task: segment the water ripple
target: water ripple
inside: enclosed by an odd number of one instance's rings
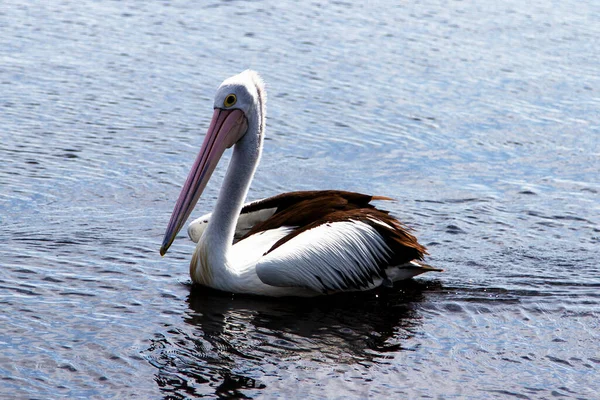
[[[308,3],[216,1],[199,6],[187,1],[175,3],[9,2],[0,11],[3,34],[0,38],[0,123],[0,305],[0,396],[25,398],[228,397],[441,397],[593,398],[597,392],[600,300],[598,296],[600,217],[598,170],[599,141],[598,7],[592,3],[530,1],[429,3],[355,2]],[[189,288],[188,265],[192,244],[180,233],[166,259],[157,254],[171,209],[208,126],[214,90],[223,78],[249,67],[259,70],[267,81],[270,101],[265,150],[249,195],[253,200],[290,190],[339,188],[389,196],[397,200],[380,204],[409,225],[430,250],[428,261],[446,272],[381,293],[306,302],[264,300],[227,296]],[[225,169],[218,167],[194,216],[212,210]]]

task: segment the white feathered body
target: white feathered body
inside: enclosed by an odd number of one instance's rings
[[[293,234],[298,227],[292,226],[283,226],[258,232],[248,235],[255,226],[266,221],[279,211],[273,205],[275,197],[248,203],[243,208],[236,225],[234,243],[224,259],[211,252],[211,240],[202,236],[210,221],[211,214],[206,214],[190,223],[188,231],[191,240],[197,243],[190,269],[192,279],[197,283],[228,292],[272,296],[312,296],[347,291],[364,291],[397,281],[411,278],[416,275],[435,269],[414,261],[381,268],[393,251],[375,226],[380,225],[386,229],[395,229],[385,223],[371,218],[368,223],[358,220],[327,222],[320,224],[293,237],[274,249],[275,244]],[[320,192],[296,192],[278,196],[279,201],[284,196],[290,197],[294,196],[316,198]],[[336,193],[343,194],[348,192],[321,192],[324,197]],[[213,268],[214,265],[225,265],[225,268]]]

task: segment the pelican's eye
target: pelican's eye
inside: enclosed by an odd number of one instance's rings
[[[236,103],[237,99],[236,95],[234,94],[230,94],[226,96],[223,105],[226,107],[230,107],[234,105]]]

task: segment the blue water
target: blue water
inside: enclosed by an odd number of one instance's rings
[[[202,397],[295,398],[597,398],[600,364],[600,73],[600,4],[580,2],[465,1],[397,4],[393,2],[161,2],[7,1],[0,8],[0,390],[1,398],[154,398],[177,399]],[[191,287],[188,272],[193,245],[182,233],[164,259],[157,253],[173,206],[208,125],[214,92],[222,80],[247,68],[257,69],[268,83],[268,121],[264,155],[249,196],[254,199],[292,190],[338,188],[395,197],[386,207],[412,228],[431,253],[428,262],[445,270],[383,292],[303,301],[245,298]],[[222,162],[193,216],[211,211],[225,168]]]

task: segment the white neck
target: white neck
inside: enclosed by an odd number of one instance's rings
[[[209,223],[199,244],[204,247],[203,250],[207,256],[209,267],[214,274],[228,269],[227,256],[232,245],[236,225],[261,155],[264,124],[262,122],[264,118],[262,107],[256,107],[248,116],[248,131],[234,146],[231,160]]]

